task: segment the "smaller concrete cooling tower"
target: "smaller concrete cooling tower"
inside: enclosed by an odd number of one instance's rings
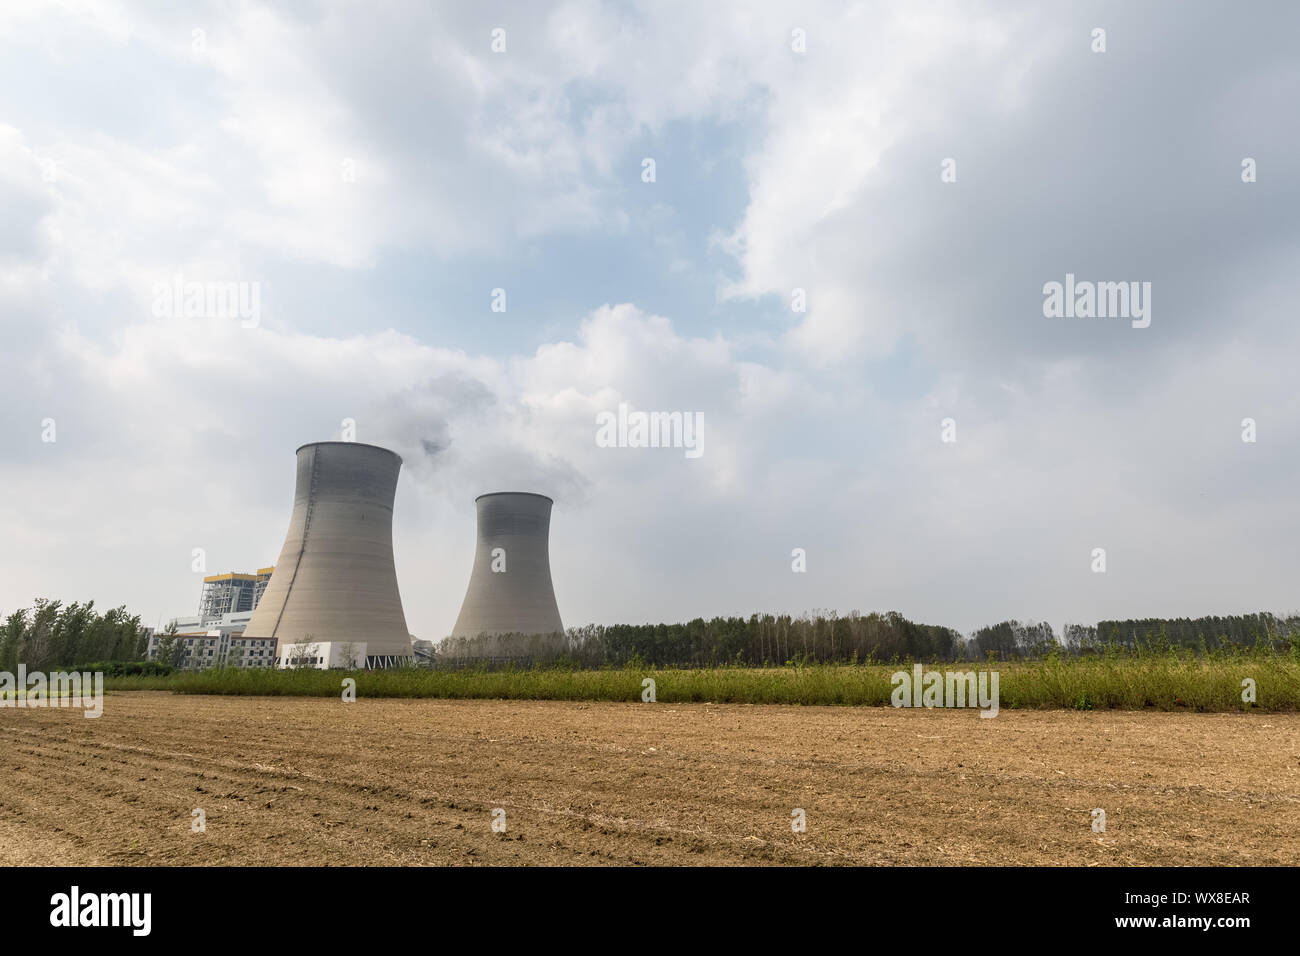
[[[392,544],[393,503],[402,458],[385,448],[351,442],[322,442],[304,445],[297,450],[297,478],[293,512],[283,548],[265,592],[245,630],[246,637],[276,637],[278,657],[284,654],[287,645],[300,641],[365,644],[368,668],[408,663],[413,654],[398,588]]]
[[[563,635],[563,628],[551,580],[548,539],[552,499],[538,493],[498,492],[477,497],[477,545],[468,590],[452,636],[462,638],[513,634],[531,636]],[[536,640],[508,646],[489,641],[461,652],[481,656],[519,656],[536,653],[542,645]]]

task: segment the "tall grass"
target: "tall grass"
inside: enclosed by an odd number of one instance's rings
[[[658,703],[703,702],[802,705],[880,706],[890,704],[893,672],[912,669],[909,663],[756,668],[659,669],[644,667],[591,670],[544,668],[492,670],[446,670],[406,669],[360,672],[306,670],[222,669],[178,673],[167,677],[135,676],[107,679],[110,690],[166,689],[185,694],[335,697],[341,695],[343,679],[355,678],[357,697],[590,701],[641,701],[644,678],[653,678]],[[1300,711],[1300,656],[1252,654],[1208,658],[1171,655],[1161,656],[1052,657],[1042,661],[986,664],[967,663],[926,665],[926,670],[996,670],[999,675],[1001,709],[1140,709],[1210,711]],[[1256,681],[1256,703],[1243,703],[1243,679]]]

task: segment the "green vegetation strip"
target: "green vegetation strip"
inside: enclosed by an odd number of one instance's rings
[[[893,688],[890,678],[895,671],[911,671],[910,663],[766,668],[726,667],[687,670],[640,667],[594,670],[547,668],[490,671],[409,669],[362,672],[306,670],[217,669],[160,676],[113,676],[106,681],[109,690],[170,690],[184,694],[340,697],[344,679],[355,678],[357,697],[595,701],[642,701],[644,678],[654,678],[656,700],[661,703],[700,702],[805,705],[888,706]],[[1221,658],[1141,657],[1053,658],[1035,662],[926,664],[925,671],[997,671],[1001,709],[1152,709],[1168,711],[1300,711],[1300,659],[1295,655],[1248,654]],[[1246,679],[1254,681],[1254,702],[1243,701]]]

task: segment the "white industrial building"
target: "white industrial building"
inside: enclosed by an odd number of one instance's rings
[[[173,660],[181,669],[198,669],[215,666],[254,667],[273,667],[275,655],[275,640],[255,637],[244,638],[243,633],[252,612],[246,611],[233,614],[225,614],[215,620],[206,620],[200,617],[174,619],[169,626],[175,626],[175,634],[154,632],[149,636],[147,659],[158,660],[161,643],[170,636],[174,647],[182,648]]]
[[[364,669],[367,662],[367,644],[363,642],[347,642],[333,641],[323,642],[301,641],[293,644],[282,644],[275,664],[278,668],[351,669]]]
[[[246,627],[262,597],[274,571],[274,567],[260,568],[255,574],[228,573],[204,577],[198,616],[171,619],[167,632],[149,634],[146,658],[157,661],[163,640],[171,639],[173,651],[168,662],[183,669],[199,669],[216,666],[251,667],[273,667],[275,656],[275,641],[270,639],[243,636]]]

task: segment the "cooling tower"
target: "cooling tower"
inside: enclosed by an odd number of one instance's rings
[[[468,589],[452,637],[475,639],[482,635],[525,635],[534,639],[521,638],[509,644],[490,638],[460,652],[480,656],[519,656],[554,651],[560,646],[555,640],[543,641],[540,636],[562,635],[563,629],[553,589],[549,563],[548,540],[552,498],[532,493],[500,492],[477,497],[477,545]]]
[[[366,643],[367,667],[382,667],[407,662],[413,655],[397,584],[392,543],[393,506],[401,458],[385,448],[351,442],[318,442],[297,449],[297,477],[293,511],[283,549],[266,590],[245,630],[245,637],[276,637],[277,656],[282,656],[286,645],[301,641]]]

